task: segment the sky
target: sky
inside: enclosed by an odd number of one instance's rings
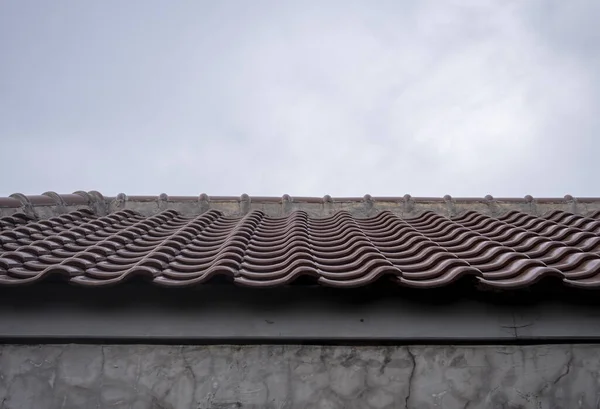
[[[198,195],[319,196],[413,196],[524,197],[600,196],[600,27],[600,2],[596,0],[368,0],[237,1],[127,0],[81,1],[0,0],[0,195],[97,190],[108,196],[123,192],[129,195]]]

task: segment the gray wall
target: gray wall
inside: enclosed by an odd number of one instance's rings
[[[600,401],[600,345],[504,346],[387,346],[383,347],[305,346],[212,346],[68,345],[2,345],[0,349],[0,407],[5,409],[86,408],[138,409],[207,408],[413,408],[417,409],[456,408],[551,409],[598,408]]]

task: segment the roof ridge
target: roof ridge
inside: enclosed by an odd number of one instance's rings
[[[600,197],[580,197],[576,198],[568,194],[562,197],[545,197],[535,198],[529,194],[523,197],[501,197],[495,198],[489,194],[483,197],[472,196],[454,197],[447,195],[442,197],[436,196],[429,197],[405,195],[401,196],[374,196],[367,194],[361,197],[357,196],[351,197],[334,197],[327,195],[322,197],[314,196],[291,196],[287,194],[280,196],[250,196],[245,193],[239,196],[210,196],[205,193],[195,196],[182,196],[178,195],[170,196],[165,193],[157,195],[133,195],[129,196],[124,193],[120,193],[115,196],[105,196],[97,191],[77,191],[70,194],[59,194],[50,190],[39,195],[27,195],[20,193],[14,193],[7,197],[0,197],[0,207],[20,207],[27,204],[36,205],[53,205],[64,204],[68,205],[87,204],[91,201],[105,200],[112,201],[116,200],[131,201],[245,201],[271,203],[276,202],[302,202],[315,203],[338,202],[379,201],[402,201],[439,202],[453,201],[468,202],[473,201],[534,202],[600,202]]]
[[[144,215],[154,214],[163,210],[174,209],[186,214],[200,214],[210,209],[215,209],[234,215],[244,214],[254,209],[260,209],[271,215],[286,215],[295,210],[303,210],[314,216],[327,216],[339,210],[348,210],[351,214],[367,215],[386,210],[405,216],[412,216],[427,210],[446,215],[455,215],[468,210],[474,210],[489,214],[496,215],[509,210],[517,210],[532,214],[540,214],[555,210],[564,211],[576,214],[584,214],[600,210],[600,197],[575,197],[568,195],[552,198],[545,197],[537,198],[527,195],[522,198],[514,197],[495,198],[489,194],[484,197],[453,197],[449,195],[441,197],[414,197],[408,194],[401,196],[372,196],[368,194],[361,197],[334,197],[327,195],[320,197],[291,196],[287,194],[280,197],[272,196],[251,196],[244,194],[237,196],[210,196],[204,193],[197,196],[170,196],[164,193],[157,195],[128,195],[121,193],[115,196],[105,196],[97,191],[79,191],[69,194],[59,194],[50,190],[39,195],[27,195],[16,193],[6,197],[0,197],[0,217],[22,212],[30,217],[45,218],[61,214],[84,207],[89,208],[97,215],[103,215],[122,209],[130,209],[138,211]]]

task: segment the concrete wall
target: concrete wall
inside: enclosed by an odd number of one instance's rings
[[[504,346],[413,346],[409,347],[277,346],[214,346],[58,345],[30,346],[0,345],[0,407],[4,409],[87,408],[137,409],[208,408],[330,408],[408,408],[423,409],[444,408],[553,409],[598,408],[600,403],[600,345]]]

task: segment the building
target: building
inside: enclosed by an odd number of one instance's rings
[[[49,192],[39,196],[14,195],[0,200],[0,397],[3,408],[426,408],[597,408],[600,402],[600,308],[600,198],[524,199],[375,197],[351,198],[274,198],[238,197],[126,197],[105,197],[97,192],[77,192],[68,196]]]

